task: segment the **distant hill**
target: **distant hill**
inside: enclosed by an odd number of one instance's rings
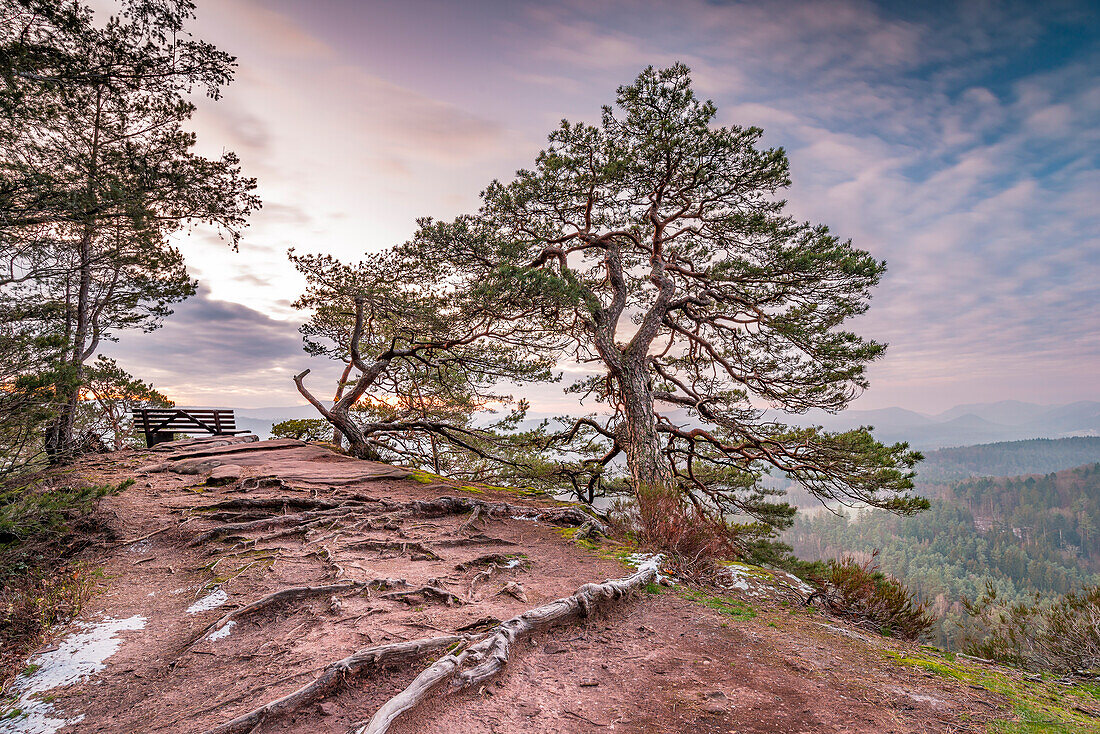
[[[1100,402],[1082,401],[1066,405],[1048,406],[1016,401],[960,405],[936,415],[927,415],[900,408],[888,408],[876,410],[849,410],[836,415],[814,410],[803,416],[789,417],[791,421],[801,424],[815,423],[831,430],[845,430],[864,425],[874,426],[877,439],[888,443],[907,441],[917,449],[937,449],[947,447],[1017,441],[1038,438],[1060,438],[1072,436],[1100,436]]]
[[[1046,474],[1100,461],[1100,437],[1090,436],[1055,439],[1037,439],[941,449],[925,453],[925,459],[918,467],[918,481],[922,483],[952,481],[974,477]]]
[[[1036,592],[1045,599],[1100,582],[1100,532],[1096,529],[1100,512],[1100,462],[1052,472],[1030,472],[1025,476],[968,478],[928,488],[931,510],[906,519],[879,510],[865,510],[852,517],[823,512],[800,514],[784,538],[801,557],[811,560],[857,554],[866,557],[876,550],[883,570],[901,579],[921,596],[941,619],[936,632],[937,644],[956,647],[970,622],[960,601],[964,597],[974,599],[985,591],[987,581],[993,583],[999,598],[1006,603],[1031,602]],[[1068,439],[1050,442],[1028,441],[934,452],[940,466],[989,466],[1014,460],[1031,465],[1097,449],[1100,439]]]
[[[934,416],[898,407],[870,410],[848,410],[836,415],[814,410],[804,415],[779,417],[798,425],[817,424],[831,430],[846,430],[863,425],[872,425],[879,440],[890,443],[906,441],[916,448],[926,450],[1043,438],[1060,438],[1074,436],[1100,436],[1100,402],[1083,401],[1065,405],[1047,406],[1017,401],[959,405]],[[317,418],[316,410],[309,404],[277,407],[237,408],[236,413],[241,427],[252,430],[262,437],[268,436],[274,423],[293,418]],[[686,411],[672,410],[669,416],[687,421]],[[531,426],[549,414],[531,413],[529,417]]]

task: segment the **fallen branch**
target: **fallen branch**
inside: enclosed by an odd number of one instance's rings
[[[350,734],[385,734],[398,716],[421,703],[438,687],[449,682],[449,692],[477,685],[499,673],[507,662],[510,647],[517,639],[547,627],[587,616],[592,609],[603,602],[620,598],[644,586],[656,578],[659,556],[642,565],[632,576],[597,584],[591,583],[583,586],[572,595],[525,612],[500,624],[482,640],[462,650],[445,655],[427,668],[403,691],[386,702],[369,722],[360,722],[352,726]]]

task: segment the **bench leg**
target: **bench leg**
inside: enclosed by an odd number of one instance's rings
[[[174,432],[169,432],[160,431],[156,432],[146,433],[146,437],[147,447],[152,447],[162,443],[172,441],[174,437]]]

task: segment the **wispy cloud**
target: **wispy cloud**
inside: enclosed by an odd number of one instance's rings
[[[860,0],[745,2],[614,0],[608,2],[366,3],[222,0],[201,7],[201,33],[240,56],[240,79],[221,104],[204,106],[198,121],[204,145],[239,149],[270,202],[236,257],[203,238],[187,244],[188,257],[218,298],[234,299],[281,320],[295,317],[286,305],[301,286],[280,253],[288,246],[332,252],[351,259],[407,236],[418,215],[450,216],[473,207],[483,183],[528,164],[551,126],[562,116],[593,120],[616,86],[629,81],[642,66],[683,60],[693,67],[699,89],[718,103],[722,123],[762,125],[769,145],[784,145],[792,161],[791,207],[797,216],[824,223],[890,263],[890,272],[859,329],[892,345],[889,355],[871,371],[873,386],[860,407],[900,404],[934,409],[964,400],[1009,397],[1058,401],[1100,397],[1100,206],[1100,12],[1088,2],[971,2],[903,7]]]

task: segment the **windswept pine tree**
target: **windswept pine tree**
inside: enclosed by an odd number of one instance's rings
[[[725,528],[731,515],[752,517],[763,534],[789,525],[794,510],[759,481],[769,470],[788,475],[822,501],[858,502],[907,514],[928,505],[910,492],[917,455],[904,444],[882,445],[865,429],[837,433],[783,425],[766,408],[797,414],[814,408],[839,412],[867,386],[866,365],[882,355],[886,346],[844,329],[845,321],[864,312],[886,265],[819,225],[794,220],[777,194],[791,183],[784,150],[760,147],[761,129],[715,126],[716,106],[695,97],[687,67],[677,65],[665,70],[646,69],[633,84],[619,88],[615,106],[605,108],[599,126],[563,121],[529,170],[521,170],[511,182],[493,181],[484,192],[480,212],[448,222],[424,220],[412,240],[384,254],[388,266],[378,274],[400,281],[397,290],[476,304],[477,318],[510,325],[503,333],[462,321],[436,322],[426,317],[406,325],[438,339],[476,343],[504,358],[551,346],[560,360],[577,362],[593,373],[568,390],[607,405],[608,412],[577,418],[545,441],[556,462],[540,463],[590,501],[624,464],[645,523],[664,521],[671,509]]]

